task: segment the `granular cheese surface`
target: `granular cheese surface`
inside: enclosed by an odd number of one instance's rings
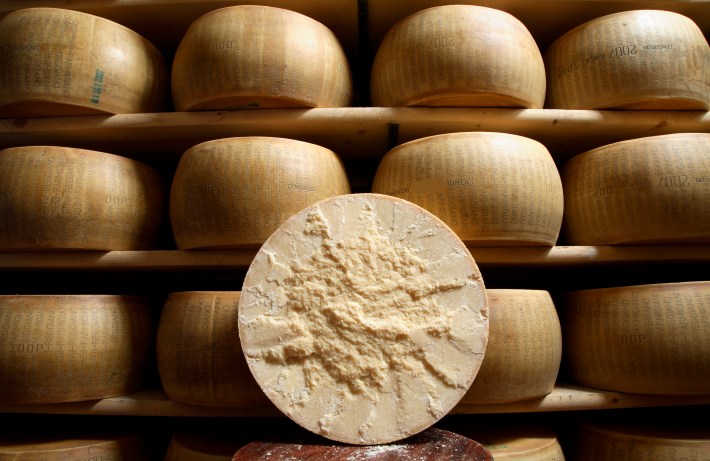
[[[354,194],[326,199],[300,212],[281,226],[262,246],[246,275],[239,307],[239,329],[242,346],[250,368],[260,386],[279,409],[306,429],[338,441],[357,444],[376,444],[397,441],[429,427],[447,413],[467,391],[479,369],[486,348],[488,335],[487,303],[483,281],[473,258],[455,234],[434,215],[405,200],[374,194]]]

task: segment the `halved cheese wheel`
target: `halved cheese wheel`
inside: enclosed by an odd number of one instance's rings
[[[583,461],[680,460],[701,460],[710,459],[710,431],[706,420],[692,421],[674,419],[672,425],[661,415],[652,415],[636,419],[625,418],[620,422],[611,417],[607,420],[597,419],[590,421],[583,421],[579,426],[579,431],[575,438],[574,460]]]
[[[658,10],[632,10],[606,15],[584,23],[557,39],[548,49],[544,57],[548,79],[546,107],[566,109],[691,110],[710,110],[710,47],[698,25],[689,18],[675,12]]]
[[[121,295],[1,295],[0,300],[0,402],[8,404],[58,403],[108,398],[136,391],[147,383],[153,356],[155,337],[153,308],[147,298]]]
[[[579,384],[599,389],[642,394],[710,394],[710,298],[710,281],[699,281],[592,289],[569,292],[566,297],[563,330],[564,351],[572,379]]]
[[[163,106],[167,92],[167,69],[162,55],[152,43],[130,29],[107,19],[86,13],[67,9],[38,7],[16,10],[0,19],[0,110],[4,117],[34,117],[157,112]]]
[[[555,162],[544,145],[530,138],[504,133],[482,132],[461,132],[429,136],[402,144],[390,150],[380,161],[372,185],[372,192],[395,196],[413,202],[438,216],[468,245],[525,245],[554,246],[559,235],[563,217],[563,198],[562,183]]]
[[[606,145],[575,156],[566,163],[561,171],[565,202],[564,235],[572,245],[657,244],[710,243],[710,214],[707,209],[710,198],[710,133],[677,133],[628,140]]]
[[[489,309],[489,341],[481,367],[471,387],[462,399],[461,403],[481,404],[514,402],[542,397],[550,393],[554,388],[560,366],[562,354],[562,336],[560,323],[556,309],[549,292],[542,290],[518,289],[488,289],[487,294]]]
[[[246,364],[237,335],[238,329],[237,320],[240,292],[191,291],[170,293],[164,305],[157,332],[157,365],[164,391],[170,399],[190,404],[213,406],[255,406],[269,402],[254,380]]]
[[[155,244],[164,213],[165,193],[162,179],[157,171],[146,164],[124,157],[103,152],[58,146],[26,146],[10,148],[0,151],[0,250],[142,250],[152,248]]]
[[[352,82],[348,60],[337,38],[330,29],[312,18],[286,9],[256,5],[239,5],[217,9],[197,18],[190,26],[178,46],[172,66],[172,92],[176,109],[180,111],[199,110],[218,110],[248,108],[326,107],[342,107],[350,105],[352,98]]]
[[[377,194],[352,194],[326,199],[306,208],[285,222],[259,249],[245,277],[239,307],[239,336],[250,370],[265,393],[283,413],[308,430],[336,441],[360,445],[383,444],[397,441],[424,430],[446,415],[458,402],[474,380],[484,356],[488,335],[488,310],[485,289],[477,265],[461,240],[433,214],[405,200]]]
[[[257,248],[289,217],[309,205],[328,197],[350,193],[350,185],[340,158],[331,150],[314,144],[291,139],[268,137],[236,137],[208,141],[192,147],[182,155],[173,180],[170,199],[170,215],[174,237],[179,249],[218,248]]]
[[[523,23],[509,13],[491,8],[473,5],[445,5],[422,10],[399,21],[388,31],[377,50],[371,72],[371,97],[373,106],[462,106],[543,108],[546,85],[543,58],[534,39]]]
[[[152,447],[147,435],[138,432],[134,433],[124,430],[108,430],[98,431],[84,427],[78,428],[59,430],[55,427],[49,429],[45,425],[35,424],[32,428],[21,433],[10,428],[5,427],[0,435],[0,461],[77,461],[81,460],[140,461],[147,461],[154,459],[155,451]]]

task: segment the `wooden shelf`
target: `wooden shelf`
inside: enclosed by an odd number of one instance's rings
[[[0,404],[0,413],[66,414],[175,417],[274,417],[283,416],[276,407],[270,405],[250,407],[216,407],[191,405],[169,400],[161,389],[152,389],[122,396],[93,401],[47,404]],[[547,412],[657,407],[700,405],[710,405],[710,395],[695,395],[665,396],[630,394],[599,390],[561,383],[546,397],[513,403],[476,405],[472,404],[458,404],[449,414],[489,414]]]

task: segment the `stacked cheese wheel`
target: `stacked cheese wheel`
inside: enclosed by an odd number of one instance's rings
[[[327,197],[350,193],[350,187],[340,158],[329,149],[309,143],[291,139],[268,137],[235,137],[204,142],[187,150],[180,159],[172,185],[170,200],[170,215],[174,237],[179,249],[218,248],[252,248],[260,246],[279,225],[292,215],[309,205]]]
[[[351,194],[325,199],[297,213],[276,230],[258,251],[246,275],[239,304],[239,337],[251,372],[268,397],[286,415],[306,429],[336,441],[360,445],[381,444],[403,439],[427,428],[451,411],[471,385],[480,367],[488,339],[488,305],[483,282],[472,255],[453,231],[434,215],[409,201],[378,194]]]
[[[152,307],[146,298],[118,295],[2,295],[0,301],[0,403],[46,403],[67,402],[107,398],[136,391],[146,384],[153,355],[155,337]]]
[[[161,108],[167,92],[167,71],[162,55],[149,41],[126,27],[101,17],[73,10],[53,8],[27,8],[11,12],[0,20],[0,81],[0,112],[6,117],[63,116],[106,113],[111,114],[156,112]]]
[[[700,28],[690,18],[674,12],[658,10],[633,10],[620,12],[600,17],[585,23],[570,31],[555,41],[547,51],[545,58],[547,77],[547,106],[552,108],[575,109],[698,110],[710,110],[710,71],[710,47]]]
[[[311,18],[290,10],[258,5],[239,5],[214,10],[196,19],[189,27],[177,49],[172,68],[172,92],[176,110],[212,110],[246,108],[326,107],[347,107],[352,101],[352,82],[347,58],[336,37],[327,27]]]
[[[645,394],[710,394],[710,304],[710,281],[698,281],[616,287],[573,291],[567,294],[563,328],[565,353],[572,379],[580,384],[595,388],[623,392]]]
[[[164,186],[159,173],[150,166],[134,160],[103,152],[56,146],[26,146],[0,150],[0,250],[46,250],[50,249],[103,250],[138,250],[151,248],[155,243],[164,212]]]
[[[710,429],[703,414],[700,420],[688,421],[683,418],[673,418],[672,423],[662,414],[649,417],[624,418],[620,421],[595,419],[584,421],[580,424],[574,447],[576,461],[621,461],[644,460],[703,460],[710,459]]]
[[[262,405],[268,401],[250,373],[237,337],[237,320],[240,292],[177,292],[169,295],[163,308],[157,334],[157,364],[164,391],[170,399],[190,404],[214,406],[251,406]]]
[[[545,97],[545,72],[543,59],[535,41],[523,23],[508,13],[496,9],[471,5],[446,5],[422,10],[401,20],[388,31],[378,49],[373,63],[371,75],[371,95],[373,106],[485,106],[542,108]]]
[[[603,146],[575,156],[564,165],[561,173],[565,194],[565,235],[571,244],[580,245],[710,243],[710,214],[708,210],[710,195],[710,133],[678,133],[627,140]]]
[[[487,295],[489,306],[489,340],[486,353],[476,378],[461,402],[475,404],[512,402],[531,399],[545,396],[553,390],[559,370],[562,354],[562,337],[560,323],[555,306],[548,291],[540,290],[516,289],[487,289]]]
[[[532,139],[512,134],[487,132],[462,132],[430,136],[405,143],[390,150],[379,163],[372,185],[372,192],[395,196],[413,202],[438,216],[468,245],[529,245],[554,246],[558,237],[563,219],[563,196],[561,179],[554,161],[545,146]]]

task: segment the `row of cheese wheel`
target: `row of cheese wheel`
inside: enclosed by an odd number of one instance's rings
[[[632,10],[599,17],[568,32],[551,45],[544,58],[527,27],[511,14],[492,8],[470,5],[448,5],[422,10],[397,22],[386,34],[372,62],[370,89],[373,106],[444,106],[591,109],[620,108],[625,109],[710,110],[709,84],[710,48],[700,28],[689,17],[663,10]],[[214,10],[196,19],[182,37],[171,65],[170,88],[174,108],[178,111],[300,107],[345,107],[353,104],[353,85],[349,61],[335,35],[326,26],[302,14],[279,8],[242,4]],[[111,20],[72,10],[52,8],[27,8],[10,13],[0,20],[0,109],[7,117],[60,116],[81,114],[154,112],[166,108],[168,74],[162,53],[143,37]]]
[[[663,411],[646,415],[645,420],[615,421],[608,418],[581,417],[576,419],[570,432],[561,439],[553,426],[535,421],[512,424],[508,421],[491,418],[460,424],[442,424],[440,428],[426,429],[425,433],[444,433],[474,441],[483,446],[492,459],[514,461],[562,461],[566,459],[582,461],[627,461],[641,459],[655,460],[670,459],[704,460],[710,458],[710,432],[704,422],[694,424],[676,419],[670,426]],[[0,436],[0,460],[82,461],[89,459],[110,459],[114,461],[224,461],[250,459],[286,460],[304,454],[306,448],[301,444],[285,442],[290,437],[274,436],[276,427],[286,433],[298,433],[298,429],[281,421],[269,421],[270,432],[260,428],[249,430],[229,423],[215,427],[192,427],[185,425],[172,430],[168,441],[160,440],[150,431],[114,427],[110,430],[99,431],[77,426],[65,430],[19,431],[8,429]],[[395,448],[404,451],[409,441],[405,440],[394,445],[377,447],[353,447],[349,459],[367,459],[408,460],[406,456],[396,457]],[[310,459],[345,459],[333,457],[343,445],[329,444],[323,440],[311,439],[309,446],[319,448]],[[237,456],[259,446],[269,447],[269,458],[243,458]]]
[[[237,333],[239,292],[177,292],[167,298],[156,329],[152,306],[142,297],[109,295],[6,295],[0,297],[0,403],[55,403],[108,398],[137,391],[145,386],[155,357],[163,389],[170,399],[189,404],[211,406],[258,407],[269,402],[249,372]],[[472,385],[460,404],[506,403],[543,397],[554,389],[564,350],[572,379],[578,383],[593,388],[632,393],[680,395],[710,395],[710,282],[683,282],[573,291],[567,294],[561,323],[548,291],[487,289],[490,312],[489,340],[484,359]]]
[[[627,140],[599,147],[573,157],[559,170],[545,146],[533,139],[506,133],[464,132],[431,136],[404,143],[390,150],[379,162],[370,192],[398,197],[418,205],[441,218],[467,246],[523,245],[554,246],[561,237],[565,244],[582,245],[710,243],[710,160],[710,133],[680,133]],[[82,250],[142,250],[156,248],[169,194],[169,219],[175,244],[180,250],[246,248],[258,248],[276,229],[297,212],[323,199],[351,193],[348,177],[340,157],[325,147],[291,139],[268,137],[232,137],[203,142],[182,153],[167,193],[164,178],[153,168],[135,160],[98,151],[52,146],[25,146],[0,150],[0,251],[65,249]]]

